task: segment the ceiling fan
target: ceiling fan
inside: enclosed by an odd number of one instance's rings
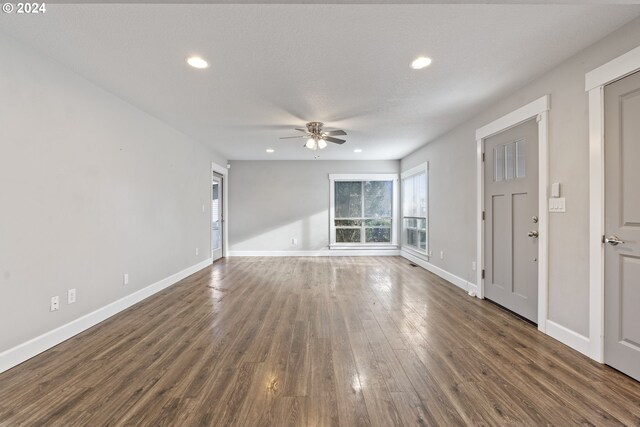
[[[305,134],[303,135],[286,137],[282,137],[279,139],[307,138],[307,141],[304,146],[309,149],[315,151],[319,149],[323,149],[327,147],[327,142],[330,142],[338,144],[344,144],[346,141],[342,139],[334,138],[335,135],[348,135],[344,130],[336,130],[326,131],[322,130],[323,122],[310,122],[305,125],[307,129],[299,128],[293,128],[296,130]]]

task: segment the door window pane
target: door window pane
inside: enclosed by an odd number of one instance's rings
[[[515,174],[515,144],[512,143],[505,146],[505,180],[510,180],[514,178]]]
[[[504,160],[504,146],[499,146],[494,148],[494,179],[497,183],[504,180],[504,171],[505,167]]]
[[[335,181],[335,218],[358,218],[362,216],[362,186],[361,182]]]
[[[516,142],[516,155],[517,159],[516,166],[516,178],[522,178],[526,176],[526,140],[521,140]]]

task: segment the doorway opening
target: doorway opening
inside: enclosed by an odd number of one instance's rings
[[[212,215],[211,222],[211,250],[212,260],[215,261],[223,257],[223,235],[224,231],[223,222],[223,197],[224,179],[222,175],[213,172],[212,179],[212,184],[211,211]]]

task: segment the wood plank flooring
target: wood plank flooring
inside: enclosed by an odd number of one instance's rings
[[[0,426],[40,425],[55,426],[219,426],[370,426],[457,425],[640,425],[640,384],[610,368],[593,362],[489,302],[468,297],[463,291],[399,257],[322,257],[314,258],[233,258],[221,261],[120,314],[5,373],[0,374]]]

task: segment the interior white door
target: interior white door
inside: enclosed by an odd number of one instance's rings
[[[604,294],[605,302],[604,357],[606,363],[640,381],[640,112],[640,73],[636,73],[605,87],[605,239],[605,277]]]
[[[537,324],[538,298],[538,268],[537,264],[538,248],[538,129],[537,122],[534,118],[486,139],[485,140],[485,297]]]
[[[223,254],[223,207],[222,205],[223,177],[216,174],[214,174],[212,180],[212,209],[211,238],[212,258],[214,261],[221,258]]]

